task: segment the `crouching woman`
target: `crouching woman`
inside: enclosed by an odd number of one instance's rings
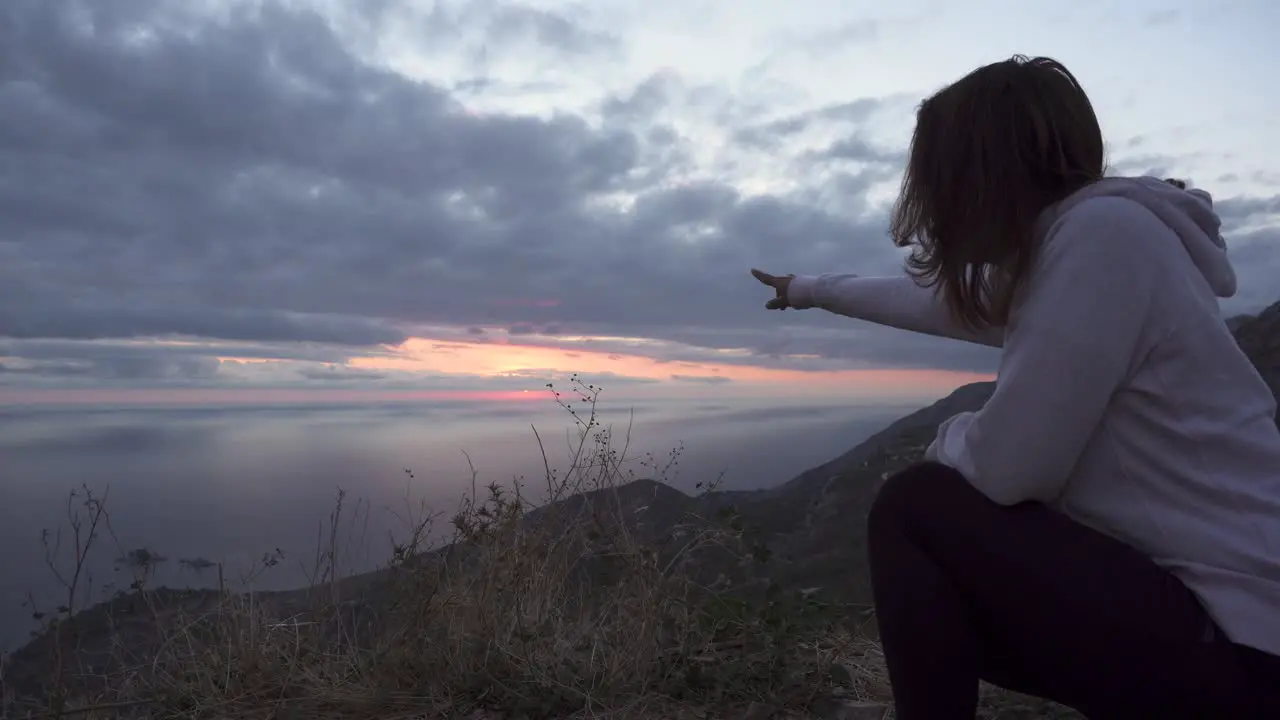
[[[1235,281],[1209,195],[1157,179],[1104,177],[1104,143],[1091,103],[1071,72],[1052,59],[1017,57],[980,68],[922,103],[891,231],[898,245],[912,247],[907,276],[888,278],[754,275],[777,291],[770,309],[814,307],[891,326],[999,347],[1002,353],[994,393],[981,410],[953,416],[942,425],[923,462],[888,479],[871,509],[868,532],[874,601],[899,720],[945,720],[975,717],[979,680],[1063,703],[1095,720],[1141,718],[1280,718],[1280,441],[1274,396],[1224,326],[1216,300],[1235,293]]]

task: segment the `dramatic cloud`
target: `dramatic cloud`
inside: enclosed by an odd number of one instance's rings
[[[885,239],[885,196],[900,171],[904,150],[865,130],[876,114],[909,111],[905,95],[853,98],[801,111],[763,108],[713,84],[690,82],[664,71],[579,113],[479,111],[467,98],[499,80],[485,76],[495,58],[521,55],[563,68],[619,57],[624,36],[590,27],[569,14],[489,1],[436,7],[413,23],[418,43],[454,49],[465,61],[466,82],[445,83],[410,77],[377,60],[375,31],[408,5],[385,0],[348,7],[275,2],[229,3],[217,7],[157,0],[5,0],[0,15],[0,339],[0,357],[27,358],[28,364],[5,363],[6,374],[90,374],[105,377],[207,378],[225,373],[216,358],[270,358],[314,363],[300,377],[341,382],[381,380],[383,373],[341,367],[352,356],[385,354],[424,327],[448,327],[465,341],[555,344],[565,336],[668,340],[649,356],[668,361],[728,349],[749,349],[748,362],[780,366],[991,368],[991,351],[837,322],[818,313],[765,316],[763,292],[746,273],[753,265],[782,272],[851,269],[867,274],[897,272],[902,256]],[[1236,242],[1250,299],[1263,297],[1254,274],[1275,271],[1276,235],[1263,223]],[[1243,224],[1275,221],[1276,198],[1222,198],[1223,213]],[[690,114],[722,120],[724,146],[714,151],[682,118]],[[129,355],[119,342],[140,337],[197,340],[196,351],[165,344]],[[875,38],[876,22],[838,25],[823,42]],[[1125,167],[1167,168],[1160,155],[1125,160]],[[244,345],[224,353],[215,343]]]

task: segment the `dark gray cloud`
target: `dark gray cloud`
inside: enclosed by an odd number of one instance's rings
[[[1215,198],[1215,206],[1223,222],[1223,232],[1227,239],[1228,251],[1238,274],[1243,278],[1237,296],[1224,303],[1224,311],[1228,314],[1255,312],[1275,302],[1280,291],[1280,218],[1280,195],[1268,197],[1250,196]]]
[[[903,97],[885,98],[864,98],[823,106],[816,109],[790,113],[765,120],[761,120],[749,116],[742,118],[744,122],[733,131],[732,136],[736,142],[756,150],[774,150],[782,143],[795,138],[810,130],[836,128],[846,130],[855,129],[878,113],[887,109],[901,109]]]
[[[492,55],[515,54],[527,62],[531,52],[539,51],[575,59],[619,52],[621,45],[618,35],[585,26],[581,18],[545,9],[496,0],[468,0],[456,3],[433,2],[428,11],[422,14],[410,5],[379,0],[375,15],[382,24],[407,24],[420,29],[420,37],[432,51],[438,52],[442,49],[463,50],[482,66]],[[368,15],[370,8],[364,7],[355,13]],[[357,6],[368,3],[352,2]]]
[[[319,367],[308,367],[300,369],[298,374],[309,380],[349,382],[370,381],[379,381],[387,378],[388,374],[383,372],[346,367],[338,365],[324,365]]]
[[[532,39],[542,46],[554,48],[573,55],[588,54],[619,49],[620,43],[616,35],[586,29],[572,19],[543,9],[513,5],[500,5],[493,14],[487,28],[489,42],[503,44]],[[469,9],[486,3],[467,2],[464,6]]]
[[[1173,176],[1180,158],[1157,153],[1147,154],[1130,154],[1110,163],[1110,170],[1113,174],[1122,175],[1140,175],[1162,177]]]
[[[0,386],[12,376],[24,381],[28,378],[62,380],[79,378],[109,381],[205,381],[214,379],[220,369],[221,361],[214,357],[175,354],[170,356],[156,353],[149,356],[128,354],[115,356],[105,356],[76,360],[45,360],[32,362],[26,359],[21,365],[0,364]]]
[[[1236,235],[1229,240],[1229,252],[1238,271],[1247,272],[1249,277],[1269,279],[1269,281],[1252,283],[1242,286],[1238,295],[1229,305],[1224,305],[1228,314],[1243,312],[1255,312],[1277,301],[1277,295],[1280,291],[1280,225],[1272,225]]]
[[[366,63],[337,37],[326,18],[290,4],[267,2],[225,10],[219,22],[204,22],[179,0],[6,0],[0,7],[0,228],[0,338],[106,340],[160,336],[248,344],[273,357],[332,362],[399,344],[413,326],[456,327],[460,337],[483,338],[483,328],[508,328],[511,334],[583,333],[665,338],[703,347],[773,347],[780,332],[792,333],[787,351],[768,361],[787,365],[787,354],[817,353],[843,366],[874,364],[991,368],[964,346],[870,329],[814,313],[765,316],[762,290],[746,273],[753,266],[785,271],[851,270],[868,274],[896,272],[902,256],[885,238],[884,208],[867,203],[867,191],[893,177],[902,154],[866,142],[859,124],[897,99],[861,99],[782,117],[721,108],[723,93],[684,87],[680,100],[720,112],[744,152],[766,152],[820,130],[808,153],[786,158],[806,182],[790,195],[745,193],[728,180],[672,181],[688,171],[696,140],[653,118],[674,93],[670,76],[657,77],[601,107],[603,123],[561,112],[548,117],[474,112],[452,90]],[[576,24],[573,18],[489,1],[426,19],[421,32],[443,36],[473,27],[485,43],[528,41],[571,55],[611,52],[612,36]],[[270,342],[306,346],[312,357],[261,348]],[[96,359],[49,357],[40,362],[95,366]],[[396,3],[377,2],[368,6],[390,16]]]
[[[802,370],[867,369],[879,367],[914,369],[944,368],[972,372],[992,372],[998,359],[998,351],[989,347],[895,330],[828,314],[818,314],[814,325],[802,325],[795,322],[796,313],[781,313],[773,311],[769,320],[756,328],[638,328],[639,337],[664,337],[670,342],[659,345],[640,339],[594,339],[574,345],[584,351],[621,355],[642,353],[662,362],[687,363],[702,368],[765,364],[773,367]],[[556,337],[521,338],[522,343],[558,348]],[[727,350],[746,350],[745,354],[717,352]],[[609,328],[601,326],[597,331],[603,336]],[[587,327],[588,335],[595,329]]]
[[[675,94],[679,92],[679,80],[672,72],[668,71],[655,74],[646,79],[626,95],[607,99],[602,105],[602,112],[607,119],[618,121],[642,121],[650,119],[669,105]]]
[[[1280,172],[1265,170],[1256,170],[1249,174],[1251,181],[1259,185],[1267,186],[1280,189]]]
[[[37,360],[92,360],[97,358],[127,356],[150,356],[160,352],[166,355],[188,355],[256,359],[291,360],[321,363],[342,364],[354,357],[378,354],[378,350],[305,343],[246,343],[207,341],[158,344],[117,340],[97,341],[85,341],[58,339],[17,339],[0,337],[0,357],[19,357]]]
[[[72,338],[86,340],[145,337],[190,336],[252,341],[312,342],[358,346],[379,345],[400,345],[407,337],[403,331],[376,319],[319,314],[304,314],[261,309],[203,307],[120,305],[105,297],[94,298],[92,305],[86,301],[63,303],[51,298],[42,305],[24,305],[23,289],[15,284],[0,290],[0,298],[11,301],[0,306],[0,337],[23,338]],[[85,292],[90,298],[97,293]]]
[[[1228,231],[1261,222],[1275,221],[1280,214],[1280,195],[1269,197],[1236,197],[1219,200],[1215,202],[1215,207],[1223,222],[1224,229]]]
[[[257,364],[255,376],[280,381],[294,380],[292,367],[302,365],[295,375],[310,380],[379,380],[372,373],[343,367],[352,358],[381,354],[378,348],[357,348],[318,343],[188,341],[162,343],[122,340],[17,339],[0,337],[0,358],[13,358],[0,366],[0,385],[57,385],[103,383],[128,386],[162,383],[192,386],[204,386],[230,380],[251,378],[234,371],[249,366],[240,360],[223,361],[219,358],[284,361],[283,366]]]
[[[822,149],[810,153],[805,156],[818,160],[841,160],[868,163],[878,163],[902,165],[907,157],[905,151],[888,151],[874,146],[859,137],[846,137],[832,143]]]

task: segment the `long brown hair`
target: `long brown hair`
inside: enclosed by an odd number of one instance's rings
[[[925,100],[919,108],[901,192],[892,214],[891,233],[896,245],[913,247],[907,262],[908,272],[924,285],[935,287],[957,319],[970,326],[1005,324],[1014,295],[1030,269],[1035,253],[1035,223],[1044,209],[1103,176],[1105,165],[1103,137],[1091,102],[1075,78],[1058,60],[1019,56],[979,68]]]

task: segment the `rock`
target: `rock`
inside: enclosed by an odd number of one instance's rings
[[[829,670],[829,681],[835,686],[833,690],[842,690],[854,683],[854,674],[848,667],[840,663],[834,663]]]
[[[776,712],[775,708],[764,703],[756,702],[752,702],[745,711],[742,720],[769,720],[775,716]]]

